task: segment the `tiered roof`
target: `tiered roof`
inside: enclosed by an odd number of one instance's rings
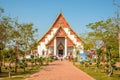
[[[50,46],[54,46],[54,38],[57,37],[67,37],[67,42],[68,46],[74,46],[75,44],[73,42],[68,36],[64,30],[64,28],[68,28],[70,32],[71,35],[75,35],[75,37],[78,42],[81,41],[81,40],[75,32],[74,32],[65,19],[62,13],[60,11],[60,13],[57,17],[53,24],[48,31],[39,41],[40,42],[45,42],[45,38],[46,38],[48,34],[49,36],[54,28],[58,28],[55,34],[51,40],[49,40],[49,42],[45,45]]]
[[[50,41],[51,42],[48,42],[47,46],[54,46],[54,38],[57,37],[63,37],[67,38],[67,46],[74,46],[75,45],[70,38],[67,37],[67,35],[62,27],[60,27],[57,31],[55,35]]]

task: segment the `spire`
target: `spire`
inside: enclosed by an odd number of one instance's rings
[[[62,14],[62,9],[60,9],[60,14]]]

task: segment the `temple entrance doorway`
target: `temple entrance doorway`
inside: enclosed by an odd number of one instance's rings
[[[59,42],[58,46],[57,47],[57,51],[58,57],[63,57],[64,55],[64,46],[62,42]]]
[[[58,51],[58,55],[59,57],[63,57],[63,50],[62,49]]]

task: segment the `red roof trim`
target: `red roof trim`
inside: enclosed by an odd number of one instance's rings
[[[67,37],[67,46],[75,46],[75,45],[71,39]]]

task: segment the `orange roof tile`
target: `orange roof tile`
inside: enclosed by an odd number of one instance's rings
[[[46,45],[49,46],[54,46],[54,39],[53,39]]]
[[[62,27],[60,27],[57,32],[55,36],[58,37],[63,37],[67,36],[65,32]]]
[[[67,38],[67,46],[75,46],[75,45],[70,38]]]
[[[60,14],[59,14],[54,22],[50,28],[47,33],[43,34],[45,35],[38,41],[41,42],[41,41],[44,42],[45,40],[45,36],[47,36],[47,34],[51,34],[51,30],[54,28],[56,28],[60,27],[61,29],[61,27],[65,28],[69,28],[70,30],[70,34],[77,36],[77,38],[76,38],[78,42],[81,41],[81,40],[75,32],[74,32],[65,19],[62,13],[60,11]],[[60,29],[56,34],[58,34],[54,36],[58,37],[65,37],[66,36],[66,32],[65,34],[64,30]]]
[[[53,28],[59,27],[61,25],[66,28],[70,27],[69,26],[69,25],[65,19],[62,13],[61,12],[55,21],[53,25]]]
[[[54,36],[48,43],[48,44],[45,45],[49,46],[54,46],[54,38],[57,37],[63,37],[67,36],[65,32],[62,27],[59,27],[59,28],[56,32]]]
[[[45,42],[45,38],[43,38],[39,41],[44,42]]]
[[[73,35],[74,35],[74,32],[70,30],[70,34]]]

